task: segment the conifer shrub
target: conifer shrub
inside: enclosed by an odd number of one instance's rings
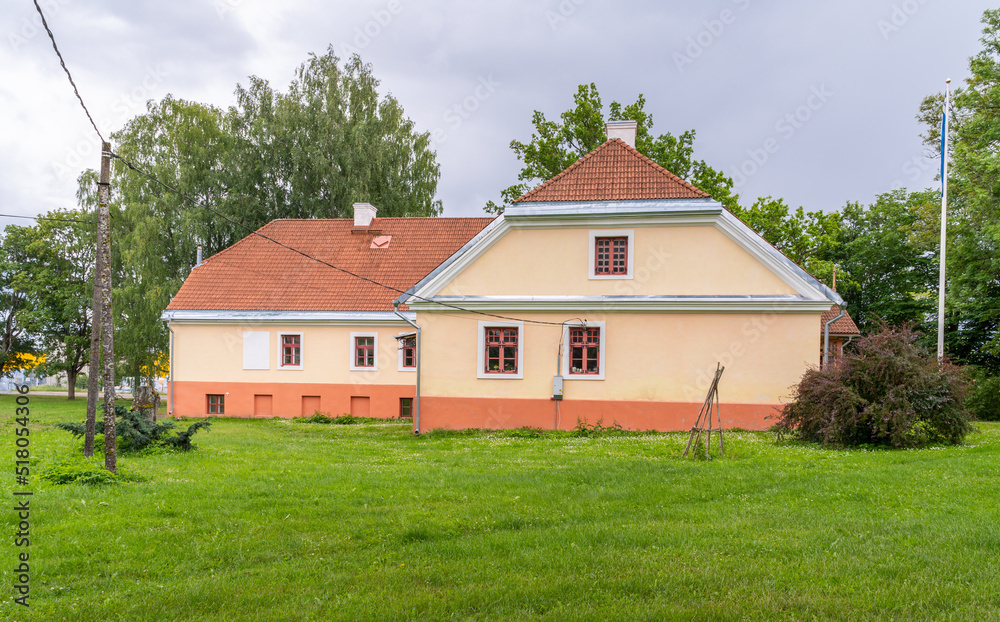
[[[790,433],[804,440],[830,446],[846,447],[868,445],[910,448],[933,443],[961,443],[970,429],[969,412],[964,402],[969,381],[963,369],[946,362],[940,365],[935,357],[918,344],[918,334],[909,326],[895,328],[883,327],[879,332],[856,341],[854,348],[826,369],[809,369],[794,388],[793,402],[787,405],[775,429],[779,434]]]
[[[125,452],[138,452],[149,448],[158,446],[187,451],[193,449],[191,438],[198,430],[210,428],[211,417],[192,424],[186,429],[172,434],[174,427],[173,422],[152,423],[137,411],[131,411],[120,404],[115,405],[116,414],[115,429],[119,449]],[[85,435],[85,423],[58,423],[56,427],[70,432],[77,437]],[[97,420],[95,424],[95,435],[104,435],[105,420]],[[103,403],[99,406],[103,411]]]

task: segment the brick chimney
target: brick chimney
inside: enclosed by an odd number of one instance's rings
[[[353,203],[354,215],[354,227],[368,227],[376,216],[377,208],[369,203]]]
[[[637,129],[637,121],[624,120],[622,121],[615,121],[607,122],[606,127],[607,139],[619,138],[628,145],[635,148]]]

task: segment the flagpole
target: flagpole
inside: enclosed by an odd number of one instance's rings
[[[942,200],[941,215],[941,226],[938,309],[938,334],[937,355],[940,362],[944,359],[945,306],[946,266],[947,216],[947,147],[948,125],[948,111],[950,103],[950,77],[946,82],[946,97],[942,117],[941,158]]]

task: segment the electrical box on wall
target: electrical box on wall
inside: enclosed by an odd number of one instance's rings
[[[563,376],[555,376],[553,380],[553,400],[563,400]]]

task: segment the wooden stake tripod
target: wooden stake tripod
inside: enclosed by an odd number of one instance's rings
[[[724,454],[724,447],[722,431],[721,415],[719,409],[718,383],[725,368],[719,363],[714,377],[705,400],[690,434],[688,443],[682,457],[687,456],[693,444],[696,445],[701,439],[702,432],[706,432],[705,447],[705,455],[708,459],[711,443],[711,436],[714,429],[718,431],[721,458]],[[718,428],[712,429],[712,415],[713,406],[714,404],[716,419],[718,423]]]

